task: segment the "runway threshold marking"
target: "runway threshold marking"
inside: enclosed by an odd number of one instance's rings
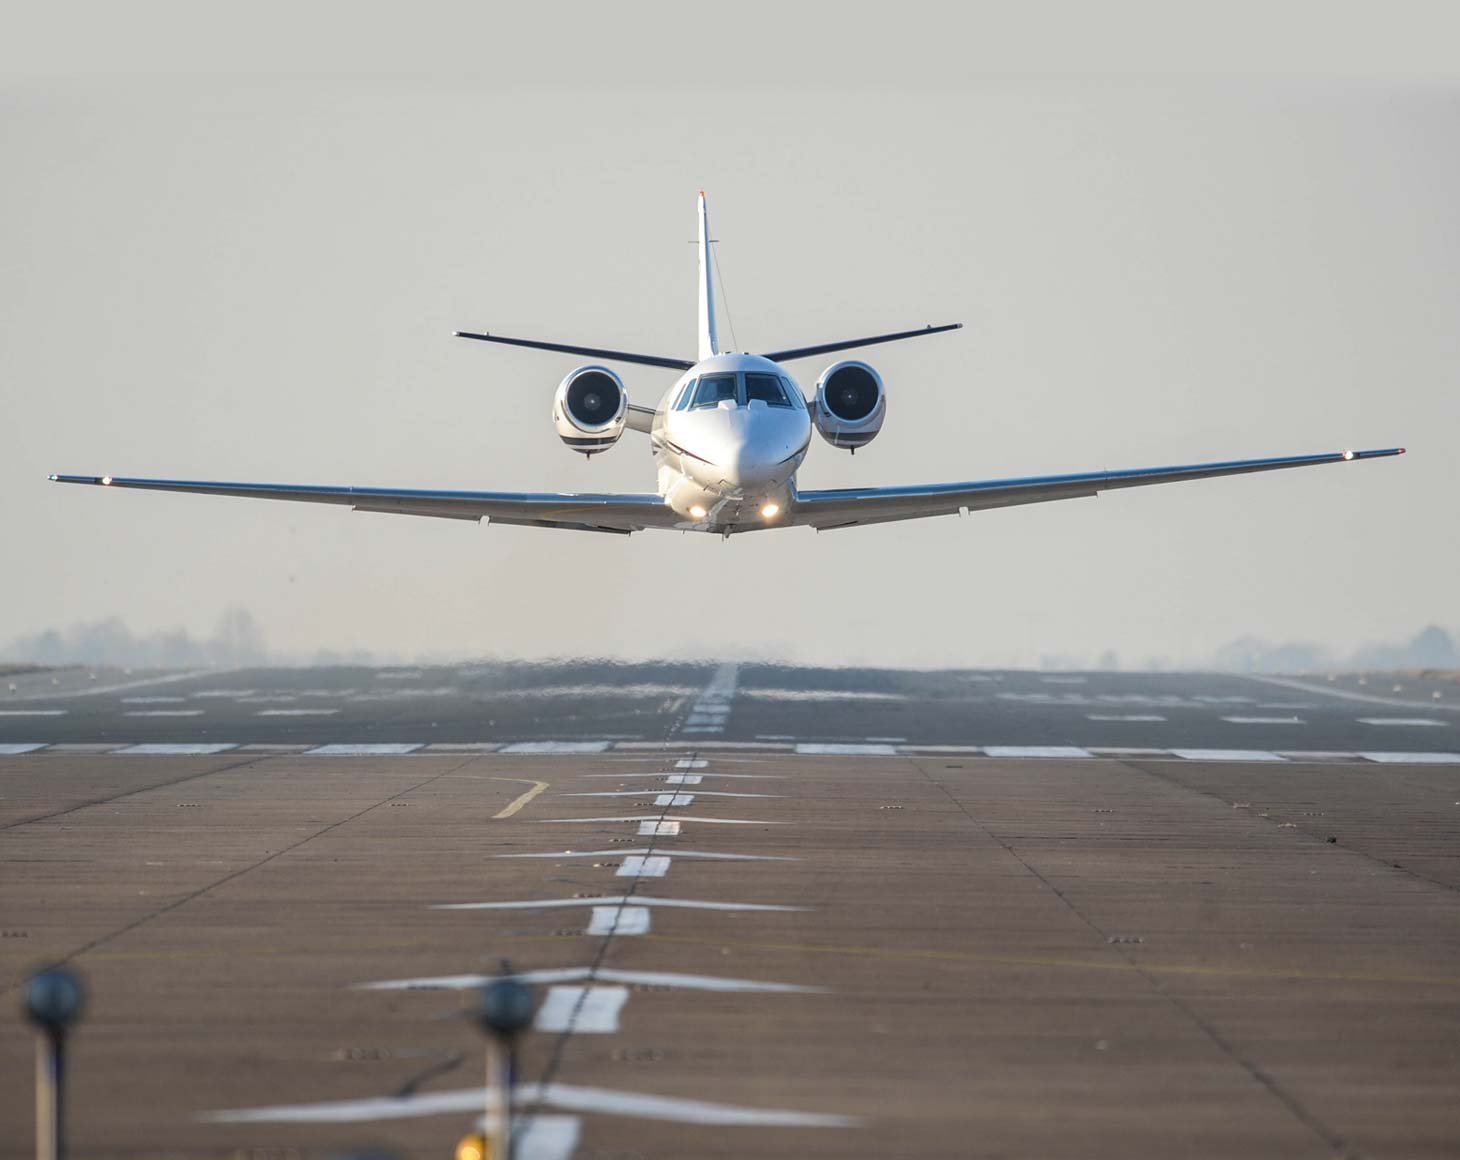
[[[651,913],[648,907],[629,905],[592,906],[589,924],[584,933],[594,936],[637,936],[647,934],[651,927]]]
[[[533,788],[521,794],[502,810],[493,816],[493,820],[509,818],[519,812],[535,798],[549,788],[549,783],[527,779],[493,777],[487,779],[494,780],[530,784]]]
[[[590,985],[557,985],[549,987],[546,997],[539,1007],[534,1022],[534,1029],[543,1032],[565,1032],[599,1034],[613,1033],[619,1031],[619,1015],[629,996],[628,987],[621,985]]]

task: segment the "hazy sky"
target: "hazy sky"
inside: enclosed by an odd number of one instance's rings
[[[1199,655],[1242,633],[1349,645],[1460,620],[1460,338],[1460,75],[1435,5],[1388,7],[1392,20],[1357,22],[1327,5],[1290,8],[1289,33],[1327,32],[1305,56],[1232,25],[1145,27],[1162,45],[1056,22],[1051,39],[1037,12],[1000,42],[984,8],[911,35],[792,19],[786,36],[759,18],[708,37],[668,5],[617,28],[562,16],[498,25],[453,6],[413,26],[357,20],[346,53],[325,51],[334,5],[293,26],[267,5],[246,25],[203,24],[192,7],[142,5],[78,41],[66,10],[37,9],[1,52],[0,514],[7,532],[0,639],[119,613],[138,631],[180,625],[205,633],[227,605],[251,608],[276,646],[538,655],[731,654],[894,664],[1031,663],[1048,654]],[[48,471],[302,482],[538,490],[653,490],[653,463],[642,435],[587,463],[558,443],[548,419],[553,387],[576,359],[452,340],[457,327],[674,354],[694,350],[694,193],[706,188],[738,346],[775,347],[952,320],[963,332],[869,351],[891,389],[883,435],[853,459],[816,440],[800,480],[807,487],[909,483],[1388,445],[1411,448],[1402,460],[1110,494],[1102,498],[817,535],[807,528],[721,540],[652,532],[625,538],[360,514],[324,507],[51,486]],[[674,373],[625,367],[631,400],[652,405]],[[808,391],[822,363],[791,365]],[[147,36],[152,18],[176,43]]]

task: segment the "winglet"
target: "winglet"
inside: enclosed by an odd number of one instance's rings
[[[698,290],[698,359],[703,360],[718,354],[713,289],[713,259],[711,254],[707,213],[707,199],[702,189],[698,196],[698,265],[699,269]]]

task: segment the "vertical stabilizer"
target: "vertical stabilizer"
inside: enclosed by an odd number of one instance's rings
[[[713,288],[713,260],[711,252],[705,192],[700,190],[698,200],[698,265],[699,269],[698,304],[698,359],[703,360],[718,353]]]

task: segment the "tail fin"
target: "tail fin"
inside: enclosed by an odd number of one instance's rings
[[[698,263],[699,273],[698,296],[698,358],[702,360],[719,353],[717,344],[715,307],[713,291],[713,259],[711,255],[705,192],[700,190],[698,200]]]

